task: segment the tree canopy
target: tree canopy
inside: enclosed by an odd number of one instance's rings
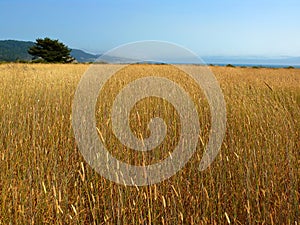
[[[70,54],[71,50],[65,45],[57,40],[53,40],[47,37],[43,39],[36,39],[35,45],[30,48],[29,47],[28,53],[34,57],[34,59],[41,58],[45,61],[47,62],[56,63],[69,63],[75,60],[74,59]]]

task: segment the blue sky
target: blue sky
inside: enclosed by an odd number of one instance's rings
[[[160,40],[173,42],[186,47],[201,56],[300,56],[300,0],[294,0],[243,0],[212,0],[208,1],[176,0],[154,0],[150,1],[136,0],[113,0],[109,1],[49,0],[0,0],[0,39],[33,40],[39,37],[49,37],[58,39],[72,48],[77,48],[96,53],[103,52],[124,43],[145,40]]]

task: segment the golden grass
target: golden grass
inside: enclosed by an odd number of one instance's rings
[[[300,69],[260,69],[215,67],[211,68],[219,81],[224,94],[227,106],[227,132],[220,152],[210,168],[203,172],[197,171],[204,147],[207,142],[210,125],[209,109],[201,92],[179,73],[175,73],[170,66],[139,65],[120,72],[115,79],[118,84],[106,87],[105,93],[107,101],[98,102],[97,121],[106,143],[115,156],[125,161],[136,164],[152,163],[167,156],[168,151],[176,144],[176,135],[171,135],[171,131],[178,132],[178,116],[171,105],[159,99],[148,99],[136,106],[131,115],[133,129],[138,135],[148,136],[146,125],[152,115],[170,119],[166,122],[170,131],[165,144],[148,155],[138,154],[129,149],[122,148],[109,129],[109,117],[102,116],[103,104],[110,106],[112,97],[120,87],[129,82],[137,71],[157,72],[181,82],[194,99],[201,99],[197,104],[202,132],[197,152],[183,169],[170,179],[155,185],[143,187],[125,187],[111,182],[101,177],[85,162],[76,145],[71,124],[71,108],[73,98],[78,82],[89,65],[57,65],[1,64],[0,70],[0,224],[229,224],[299,224],[300,210]],[[155,107],[155,113],[151,113],[151,108],[157,105],[163,105]]]

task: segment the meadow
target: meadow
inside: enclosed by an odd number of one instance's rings
[[[227,109],[227,130],[220,152],[215,160],[207,170],[200,172],[198,168],[204,148],[208,141],[210,126],[210,113],[208,104],[199,88],[183,73],[167,65],[133,65],[121,71],[107,84],[99,95],[99,99],[106,99],[97,103],[96,119],[100,138],[115,157],[126,162],[137,165],[151,164],[165,158],[177,143],[180,124],[178,114],[168,102],[157,98],[150,98],[138,103],[131,113],[131,128],[138,136],[145,137],[149,134],[146,126],[151,117],[158,116],[164,118],[168,127],[167,139],[152,152],[139,153],[123,146],[114,136],[111,130],[110,116],[105,110],[111,106],[114,97],[122,87],[133,79],[148,73],[159,74],[180,83],[192,98],[197,106],[201,131],[196,152],[184,168],[169,179],[151,186],[125,186],[114,183],[100,176],[85,162],[76,144],[72,127],[72,102],[77,85],[89,65],[79,64],[0,64],[0,224],[295,224],[300,224],[300,69],[287,69],[211,67],[223,91]],[[190,66],[196,70],[198,66]]]

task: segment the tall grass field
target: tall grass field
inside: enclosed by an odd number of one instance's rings
[[[114,183],[102,177],[86,163],[77,146],[72,126],[72,102],[79,80],[90,65],[81,64],[0,64],[0,224],[198,224],[300,224],[300,69],[242,68],[210,67],[219,82],[226,102],[227,118],[227,125],[225,137],[219,153],[208,169],[202,172],[198,170],[204,149],[208,142],[211,123],[210,108],[200,88],[184,73],[169,65],[134,65],[126,67],[113,76],[100,92],[95,113],[99,137],[113,156],[125,162],[136,165],[143,165],[155,163],[169,156],[177,143],[180,130],[180,117],[172,105],[161,98],[151,97],[138,102],[130,113],[131,129],[140,138],[149,136],[147,125],[151,118],[158,116],[164,119],[168,128],[167,135],[163,143],[152,151],[142,153],[129,149],[117,140],[111,129],[110,108],[117,93],[132,80],[149,74],[157,74],[173,80],[183,87],[196,104],[201,131],[196,152],[184,168],[170,178],[160,183],[149,186],[125,186]],[[197,70],[197,66],[191,64],[191,68]]]

